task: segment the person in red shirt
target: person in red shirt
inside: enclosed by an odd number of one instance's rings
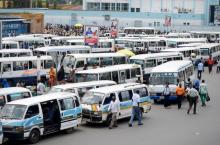
[[[212,57],[213,56],[210,56],[207,62],[208,64],[209,73],[213,72],[212,71],[212,67],[214,63]]]

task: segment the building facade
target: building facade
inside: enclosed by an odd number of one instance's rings
[[[15,13],[40,13],[44,14],[44,24],[48,23],[73,25],[76,23],[81,23],[85,25],[92,25],[107,26],[111,24],[111,20],[117,19],[119,23],[119,27],[136,26],[149,27],[155,27],[161,30],[167,29],[166,24],[167,18],[169,18],[170,24],[168,29],[183,30],[201,30],[208,29],[206,30],[214,29],[212,30],[220,29],[220,27],[210,27],[210,12],[211,6],[215,5],[219,5],[219,0],[83,0],[83,11],[63,10],[58,10],[36,9],[1,9],[0,12]]]

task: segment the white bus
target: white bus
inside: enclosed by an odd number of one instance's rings
[[[45,55],[54,55],[54,53],[59,55],[63,55],[63,54],[65,55],[75,53],[91,53],[91,47],[87,46],[79,45],[75,45],[73,46],[53,46],[41,47],[34,50],[36,52],[38,53],[36,54]]]
[[[83,82],[77,83],[70,83],[62,85],[59,85],[53,86],[49,92],[49,93],[58,92],[69,92],[77,94],[81,99],[83,96],[88,90],[101,87],[107,86],[116,85],[116,82],[107,80],[100,80],[98,81]]]
[[[69,54],[65,57],[64,64],[64,68],[67,74],[68,73],[69,73],[72,68],[75,69],[80,70],[84,70],[82,69],[86,66],[88,67],[85,69],[90,69],[94,67],[94,66],[99,67],[109,66],[113,65],[122,64],[126,64],[128,59],[125,55],[118,53],[91,53],[89,54]]]
[[[218,43],[211,43],[207,44],[204,44],[198,47],[200,47],[200,55],[197,56],[198,59],[203,58],[203,60],[205,61],[205,65],[207,62],[209,57],[211,56],[215,63],[217,62],[217,61],[220,57],[220,44]]]
[[[20,57],[33,56],[33,54],[32,50],[28,49],[3,49],[1,50],[0,51],[0,58],[5,57]]]
[[[176,60],[183,60],[184,58],[183,54],[181,53],[175,52],[172,52],[168,53],[160,53],[144,54],[136,55],[131,57],[130,59],[130,63],[133,64],[137,64],[142,66],[143,73],[144,83],[148,84],[149,82],[150,73],[153,68],[159,65],[169,61]]]
[[[207,39],[205,38],[167,38],[167,48],[178,48],[179,46],[179,45],[191,43],[206,43],[207,41]]]
[[[28,98],[32,97],[32,94],[30,90],[26,88],[20,87],[10,87],[8,88],[1,88],[0,91],[0,108],[2,108],[6,103],[17,100]]]
[[[53,37],[51,40],[50,46],[51,45],[52,46],[56,46],[67,45],[67,41],[70,40],[83,40],[84,38],[84,36],[55,36],[57,37]]]
[[[111,80],[116,82],[117,83],[138,82],[136,81],[143,82],[143,77],[142,70],[140,65],[132,64],[122,64],[120,65],[116,65],[93,69],[80,71],[76,72],[76,82],[85,82],[103,80]]]
[[[176,88],[178,83],[181,83],[184,87],[186,82],[189,77],[193,82],[195,78],[194,69],[194,67],[191,61],[187,60],[181,60],[179,61],[171,61],[158,66],[152,69],[150,76],[149,91],[150,91],[151,99],[154,99],[156,103],[159,100],[164,99],[163,92],[166,83],[169,83],[169,86],[171,90],[171,95],[169,99],[171,100],[175,100],[177,98],[176,93]]]
[[[183,54],[184,58],[190,60],[194,61],[198,58],[195,57],[200,55],[200,48],[198,47],[182,47],[180,48],[171,48],[160,51],[163,52],[178,52]]]
[[[192,36],[192,37],[197,38],[207,38],[209,42],[217,42],[220,37],[220,32],[208,31],[190,31],[190,32]]]
[[[2,123],[4,137],[10,140],[28,140],[31,144],[36,143],[40,140],[41,136],[61,131],[65,131],[70,134],[76,126],[77,128],[81,124],[82,116],[82,107],[79,100],[78,96],[76,94],[64,92],[53,93],[40,96],[23,99],[14,101],[9,103],[4,106],[1,112],[0,118]]]
[[[133,34],[131,35],[136,34],[143,34],[141,35],[146,34],[155,34],[155,28],[151,27],[126,27],[125,26],[124,31],[127,35]]]
[[[36,85],[37,81],[37,77],[41,76],[45,76],[48,77],[48,73],[51,66],[54,66],[54,63],[51,56],[43,56],[39,57],[35,56],[30,56],[28,57],[12,57],[8,58],[4,57],[5,58],[0,58],[0,83],[3,79],[7,79],[12,85],[13,86],[15,86],[17,82],[22,81],[27,85]]]
[[[170,33],[164,36],[167,38],[191,38],[191,34],[189,33]]]
[[[1,49],[19,49],[20,47],[19,48],[19,43],[15,41],[8,41],[4,40],[6,41],[2,41],[2,48],[0,48]]]

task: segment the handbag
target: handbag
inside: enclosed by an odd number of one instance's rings
[[[208,94],[207,93],[206,100],[207,102],[210,101],[210,98]]]

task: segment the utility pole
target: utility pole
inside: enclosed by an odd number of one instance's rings
[[[34,7],[32,5],[32,0],[30,0],[30,8]]]

